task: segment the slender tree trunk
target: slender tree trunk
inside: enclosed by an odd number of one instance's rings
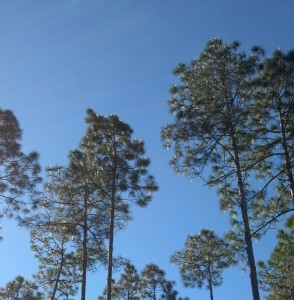
[[[53,290],[51,297],[51,300],[55,300],[55,297],[59,283],[61,273],[63,268],[64,260],[64,246],[62,242],[61,257],[61,259],[60,266],[58,271],[57,278],[56,278]]]
[[[114,136],[112,143],[113,141],[112,162],[112,177],[111,196],[110,219],[109,240],[109,247],[108,252],[109,250],[108,259],[108,267],[107,288],[107,300],[111,300],[112,294],[112,280],[113,258],[113,254],[114,236],[115,214],[115,209],[116,181],[117,172],[116,155],[116,141]]]
[[[250,270],[250,277],[252,293],[254,300],[260,300],[258,282],[257,278],[256,265],[255,261],[251,235],[249,222],[247,202],[246,201],[245,190],[240,163],[239,153],[233,126],[231,125],[231,129],[230,127],[232,143],[234,153],[235,163],[240,200],[240,205],[242,218],[244,229],[244,235],[245,239],[247,256]]]
[[[212,283],[210,279],[209,281],[209,286],[210,296],[210,300],[213,300],[213,292]]]
[[[286,132],[286,126],[285,121],[282,114],[281,101],[279,98],[278,102],[278,106],[280,123],[281,131],[282,145],[284,154],[284,158],[286,170],[286,172],[288,179],[290,187],[291,197],[292,195],[292,202],[294,206],[294,179],[293,177],[292,166],[289,152],[289,148],[287,143]]]
[[[209,286],[210,296],[210,300],[213,300],[213,290],[212,283],[211,272],[210,263],[209,266],[208,270],[209,276]]]
[[[107,300],[111,300],[112,282],[112,275],[113,257],[114,229],[115,208],[115,195],[114,190],[115,192],[114,186],[115,182],[113,182],[113,189],[111,202],[110,215],[110,226],[109,239],[109,243],[108,264],[108,268],[107,287]]]
[[[88,256],[87,249],[87,220],[88,200],[88,187],[86,183],[85,190],[84,204],[83,219],[83,242],[82,246],[83,248],[82,267],[82,281],[81,296],[81,300],[86,300],[86,284],[87,266],[87,262],[88,264],[87,257]]]

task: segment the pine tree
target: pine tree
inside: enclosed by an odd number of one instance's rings
[[[123,272],[120,276],[119,280],[116,283],[113,279],[112,286],[112,292],[111,299],[116,300],[139,300],[140,298],[140,277],[135,267],[135,266],[128,262],[125,265],[124,271]],[[107,292],[107,287],[104,291],[103,295],[97,299],[104,300],[106,299]]]
[[[125,266],[124,271],[121,275],[120,278],[115,286],[114,295],[113,299],[130,300],[139,300],[139,291],[140,277],[134,265],[133,265],[128,262],[127,262]]]
[[[287,220],[286,226],[286,230],[280,230],[278,234],[278,243],[273,252],[270,258],[266,264],[263,260],[259,261],[259,270],[261,287],[264,291],[268,292],[267,300],[294,300],[294,231],[294,215]]]
[[[202,229],[200,233],[196,235],[189,236],[186,241],[184,250],[178,251],[171,257],[171,261],[179,267],[183,283],[187,287],[196,287],[200,288],[205,284],[210,293],[210,299],[213,300],[213,288],[221,285],[223,281],[221,273],[224,269],[229,267],[236,262],[232,258],[232,254],[227,243],[223,240],[215,235],[213,231],[206,229]]]
[[[33,209],[37,207],[37,201],[35,197],[35,186],[42,180],[39,176],[40,168],[38,161],[38,155],[35,151],[28,154],[22,153],[21,146],[22,131],[17,120],[12,111],[0,109],[0,171],[1,175],[0,182],[0,206],[1,204],[0,218],[4,215],[11,217],[15,216],[19,221],[22,214],[26,215]]]
[[[68,251],[71,245],[71,239],[72,235],[71,230],[71,224],[65,224],[61,216],[59,216],[58,202],[48,201],[49,200],[43,201],[44,209],[34,218],[34,225],[31,230],[31,246],[34,253],[39,262],[39,268],[38,272],[34,274],[34,278],[37,284],[42,288],[47,299],[53,300],[57,299],[64,300],[71,300],[73,296],[77,293],[78,287],[80,280],[80,276],[78,272],[78,267],[80,264],[77,257],[73,251]]]
[[[162,292],[166,282],[165,276],[165,272],[156,265],[152,263],[145,265],[145,267],[141,273],[141,285],[140,283],[141,291],[141,297],[144,299],[149,299],[156,300],[158,296],[156,296]]]
[[[174,289],[175,282],[171,281],[166,281],[163,285],[162,292],[162,296],[161,294],[160,300],[175,300],[177,299],[178,291]]]
[[[0,289],[0,296],[1,300],[42,300],[44,299],[41,293],[39,291],[38,293],[38,288],[36,284],[30,281],[25,279],[22,275],[17,275],[15,279],[7,283],[6,287]]]
[[[48,168],[49,178],[46,188],[49,193],[43,201],[43,206],[48,207],[53,206],[54,211],[54,216],[48,224],[53,229],[59,233],[69,247],[75,249],[75,253],[68,256],[72,263],[77,262],[81,275],[81,300],[86,300],[86,287],[87,271],[96,269],[96,264],[99,260],[104,265],[107,261],[107,252],[104,246],[104,240],[106,237],[105,227],[106,217],[101,206],[100,196],[96,189],[89,182],[87,178],[87,170],[83,167],[83,157],[77,156],[78,150],[70,151],[70,162],[68,167],[52,167]]]
[[[293,169],[294,153],[293,149],[294,141],[294,54],[293,50],[286,54],[282,53],[281,50],[277,50],[271,57],[267,57],[263,63],[258,78],[253,83],[259,87],[254,95],[254,99],[252,107],[252,120],[254,129],[258,134],[258,138],[256,142],[255,156],[255,160],[259,161],[257,179],[265,185],[262,190],[264,197],[261,197],[261,203],[256,206],[256,212],[255,217],[261,220],[261,225],[265,227],[291,211],[294,211],[294,180]]]
[[[162,137],[166,147],[173,145],[175,154],[171,162],[177,172],[181,172],[190,177],[202,177],[209,185],[218,187],[222,210],[229,211],[232,223],[236,223],[238,230],[237,234],[242,234],[249,267],[253,299],[260,300],[258,285],[255,260],[252,242],[251,227],[251,221],[254,221],[251,207],[254,201],[249,183],[255,165],[249,160],[252,153],[252,145],[257,135],[250,127],[250,108],[251,96],[255,91],[256,87],[249,84],[255,76],[262,50],[256,47],[252,50],[252,55],[247,58],[245,54],[238,51],[239,43],[235,42],[230,45],[223,43],[220,39],[209,41],[201,55],[188,66],[181,64],[176,68],[175,73],[180,79],[180,84],[171,88],[172,97],[169,101],[170,110],[175,116],[175,121],[165,126],[162,131]],[[211,176],[207,179],[206,167],[211,167]]]
[[[147,173],[147,169],[150,163],[149,159],[144,156],[144,144],[142,140],[132,139],[133,131],[128,124],[124,123],[115,115],[105,116],[95,114],[90,108],[87,112],[86,123],[89,125],[87,131],[81,143],[80,150],[75,154],[81,157],[82,168],[87,171],[88,181],[96,190],[104,206],[103,211],[107,213],[109,219],[107,232],[109,239],[108,249],[109,257],[108,255],[107,299],[111,300],[113,260],[114,230],[123,226],[130,218],[130,205],[133,203],[141,207],[145,207],[150,201],[152,197],[152,193],[157,190],[157,186],[153,177]]]

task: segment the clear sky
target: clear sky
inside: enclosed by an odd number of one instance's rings
[[[116,114],[134,129],[134,136],[143,139],[146,144],[147,155],[151,158],[150,172],[156,177],[160,190],[146,209],[133,209],[134,219],[125,230],[115,235],[115,253],[130,259],[140,272],[147,263],[153,262],[167,272],[167,279],[176,281],[180,296],[189,296],[191,300],[210,299],[208,290],[187,289],[183,288],[177,268],[170,264],[170,256],[177,250],[182,249],[188,234],[196,234],[204,227],[215,230],[221,236],[228,228],[228,216],[219,211],[217,195],[214,190],[209,190],[200,180],[191,182],[183,176],[176,176],[167,162],[172,154],[164,149],[160,140],[160,131],[163,125],[173,119],[168,112],[169,87],[178,81],[171,73],[180,61],[187,63],[200,54],[208,40],[218,37],[229,43],[236,39],[240,41],[243,49],[248,52],[252,45],[261,45],[269,55],[277,48],[287,51],[294,47],[294,0],[249,0],[243,1],[227,0],[66,0],[24,0],[0,0],[0,108],[13,110],[24,132],[23,143],[24,151],[38,150],[42,167],[57,164],[66,164],[68,151],[77,147],[85,132],[85,111],[89,107],[102,114]],[[37,269],[37,263],[30,249],[28,232],[15,226],[14,222],[5,220],[1,233],[4,238],[0,245],[0,287],[20,273],[29,278]],[[232,299],[245,300],[251,299],[249,276],[237,267],[224,271],[224,284],[214,290],[216,300]],[[87,299],[95,300],[106,284],[106,275],[102,268],[88,278]],[[255,246],[257,259],[266,258],[274,245],[274,231]]]

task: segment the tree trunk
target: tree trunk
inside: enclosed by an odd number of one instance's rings
[[[291,192],[293,207],[294,205],[294,179],[293,177],[292,166],[289,152],[289,148],[287,143],[286,132],[286,126],[285,121],[282,114],[281,101],[279,98],[278,106],[280,123],[281,130],[281,134],[284,159],[285,162],[286,172],[288,179],[290,187],[290,194]]]
[[[211,280],[209,280],[209,286],[210,296],[210,300],[213,300],[213,290]]]
[[[113,253],[114,235],[115,215],[116,185],[117,168],[116,159],[116,143],[115,136],[112,141],[113,142],[112,161],[112,176],[111,197],[110,218],[109,239],[108,267],[107,288],[107,300],[111,300],[112,294],[112,279],[113,257]]]
[[[240,200],[240,205],[242,218],[244,229],[244,235],[245,239],[247,256],[250,270],[250,277],[252,293],[254,300],[260,300],[258,282],[257,278],[256,265],[255,261],[251,235],[248,215],[248,211],[245,193],[245,189],[244,184],[242,177],[242,173],[240,163],[239,153],[233,126],[231,125],[231,129],[230,127],[232,143],[234,153],[234,157],[238,184]]]
[[[209,275],[209,286],[210,296],[210,300],[213,300],[213,291],[212,282],[211,273],[210,264],[209,262],[209,267],[208,271]]]
[[[107,287],[107,300],[111,300],[112,282],[112,275],[113,255],[113,248],[114,232],[114,228],[115,208],[115,197],[114,190],[113,190],[111,202],[110,217],[110,226],[109,239],[109,243],[108,264],[108,268]]]
[[[64,260],[64,246],[62,242],[61,257],[61,259],[60,266],[58,271],[57,278],[56,278],[53,290],[51,297],[51,300],[55,300],[55,297],[59,283],[60,277],[62,271]]]
[[[86,300],[86,285],[87,265],[87,255],[88,257],[87,248],[87,220],[88,200],[88,187],[86,183],[85,190],[84,203],[83,222],[83,245],[82,270],[82,281],[81,296],[81,300]]]

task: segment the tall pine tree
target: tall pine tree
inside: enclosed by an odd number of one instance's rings
[[[102,212],[107,215],[108,221],[106,227],[106,231],[108,238],[108,264],[107,287],[107,300],[111,300],[113,262],[114,234],[116,228],[122,228],[130,218],[130,205],[134,204],[144,208],[149,203],[152,197],[152,193],[158,189],[153,176],[149,175],[147,169],[151,161],[145,155],[144,144],[142,140],[132,138],[133,131],[129,125],[119,120],[118,116],[112,115],[108,116],[98,115],[92,110],[88,108],[86,122],[88,125],[87,131],[81,143],[80,148],[72,153],[72,162],[71,167],[74,170],[81,170],[87,180],[87,184],[92,187],[88,191],[92,190],[96,192],[99,199],[98,201]]]
[[[105,248],[104,241],[107,235],[106,230],[107,215],[104,213],[100,195],[95,187],[88,181],[88,171],[84,165],[84,157],[80,155],[78,149],[70,152],[69,156],[70,160],[69,164],[66,168],[58,166],[48,168],[49,178],[46,188],[49,193],[43,201],[44,207],[49,207],[53,205],[54,213],[48,224],[53,229],[59,231],[64,241],[68,240],[67,245],[75,250],[72,262],[76,261],[80,270],[81,278],[81,300],[86,300],[87,272],[90,270],[94,270],[98,261],[103,264],[107,264],[107,252]]]
[[[229,212],[231,216],[232,223],[237,224],[238,232],[245,244],[247,259],[250,271],[250,277],[253,299],[260,300],[251,231],[251,221],[253,221],[253,213],[251,207],[254,202],[250,186],[250,177],[254,169],[254,164],[250,168],[249,163],[252,150],[252,144],[256,137],[254,132],[250,127],[249,116],[250,112],[249,105],[256,87],[249,84],[256,75],[256,70],[263,51],[256,47],[252,50],[252,55],[248,57],[243,53],[239,51],[239,43],[235,42],[230,45],[224,43],[219,38],[208,42],[207,46],[200,56],[192,62],[190,66],[181,63],[174,72],[180,78],[180,84],[171,88],[172,97],[169,101],[170,112],[175,116],[175,121],[165,126],[162,131],[162,137],[166,147],[173,146],[175,155],[170,162],[177,171],[191,177],[200,177],[205,179],[208,184],[218,187],[222,209]],[[207,176],[206,167],[211,167],[211,176]]]
[[[31,247],[35,255],[39,262],[39,269],[34,275],[35,281],[42,289],[47,299],[53,300],[57,299],[64,300],[71,300],[77,292],[80,281],[80,276],[78,269],[80,264],[78,256],[74,252],[69,250],[73,246],[71,242],[72,234],[72,223],[65,223],[64,218],[61,214],[63,211],[60,207],[60,200],[53,201],[51,194],[49,198],[42,201],[43,209],[39,211],[31,223]]]

